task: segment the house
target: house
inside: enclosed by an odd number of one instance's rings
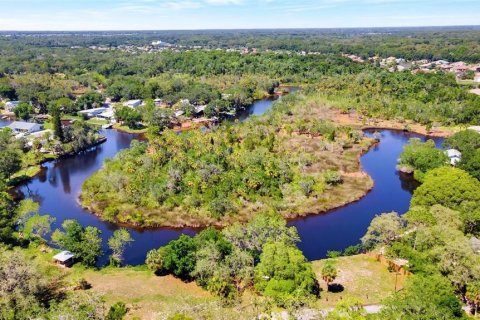
[[[53,258],[55,262],[56,263],[63,267],[69,267],[72,265],[73,265],[75,255],[72,253],[68,251],[62,251],[53,257]]]
[[[20,102],[21,101],[9,101],[5,103],[5,110],[9,112],[12,112],[14,108],[18,106]]]
[[[474,82],[480,83],[480,73],[476,73],[474,77]]]
[[[195,109],[195,114],[197,115],[202,114],[207,106],[206,105],[202,105],[200,106],[196,106]]]
[[[110,108],[107,108],[105,111],[97,115],[97,117],[109,120],[114,120],[115,116],[115,112],[114,109]]]
[[[81,116],[85,116],[88,118],[96,117],[97,116],[107,111],[110,108],[101,107],[100,108],[96,108],[84,110],[78,112]]]
[[[143,102],[142,100],[130,100],[126,102],[125,101],[124,106],[127,106],[131,108],[135,108],[141,106]]]
[[[450,163],[453,167],[454,166],[461,160],[461,156],[462,156],[461,152],[455,149],[450,149],[445,151],[448,157],[450,159]]]
[[[24,134],[28,134],[40,131],[42,128],[41,124],[26,122],[15,121],[8,126],[15,134],[20,134],[20,133]]]
[[[475,131],[480,134],[480,126],[472,126],[467,129]]]

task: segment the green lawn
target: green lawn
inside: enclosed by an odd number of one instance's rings
[[[245,292],[240,303],[232,306],[223,306],[220,300],[198,286],[193,282],[186,283],[171,276],[158,276],[143,266],[119,268],[109,267],[98,270],[86,268],[77,263],[71,268],[59,268],[53,262],[51,257],[59,251],[43,246],[20,249],[26,254],[37,264],[41,267],[42,272],[52,277],[62,277],[66,288],[72,290],[78,284],[80,279],[84,279],[92,285],[91,290],[102,295],[107,307],[118,301],[126,303],[129,309],[127,319],[165,319],[177,313],[181,313],[196,319],[253,319],[260,312],[257,308],[262,302],[262,298],[250,291]],[[395,284],[395,273],[389,272],[386,266],[366,255],[335,258],[339,272],[338,277],[334,283],[342,285],[345,290],[337,293],[327,292],[326,285],[321,278],[321,269],[326,260],[312,261],[313,268],[321,285],[322,290],[320,299],[309,307],[322,310],[333,307],[341,299],[350,296],[360,299],[366,305],[379,303],[394,292]],[[397,283],[397,290],[402,289],[406,276],[398,276]]]
[[[395,281],[396,277],[395,273],[389,272],[387,267],[368,255],[357,255],[355,256],[335,258],[338,273],[338,277],[333,283],[343,286],[343,291],[335,293],[328,292],[326,284],[321,277],[321,271],[326,260],[313,261],[313,268],[322,289],[320,299],[317,303],[317,308],[321,308],[333,307],[339,300],[349,296],[360,299],[365,305],[376,304],[393,293],[395,288]],[[397,278],[397,290],[402,288],[406,277],[399,275]]]
[[[127,126],[123,125],[121,125],[117,123],[118,124],[114,124],[113,128],[123,132],[130,133],[138,133],[136,134],[142,133],[146,133],[148,129],[147,128],[137,129],[132,129]]]

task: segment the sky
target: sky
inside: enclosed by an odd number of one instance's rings
[[[0,30],[67,30],[172,30],[195,29],[242,29],[265,28],[329,28],[354,27],[444,26],[449,25],[480,25],[480,0],[303,0],[127,0],[0,0]]]

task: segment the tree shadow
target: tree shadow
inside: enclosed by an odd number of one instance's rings
[[[334,283],[328,285],[328,291],[334,293],[339,293],[344,291],[344,286],[340,284]]]

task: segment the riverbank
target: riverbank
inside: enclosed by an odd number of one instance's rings
[[[35,164],[21,170],[17,172],[12,176],[8,182],[9,188],[14,188],[28,181],[36,176],[42,172],[42,164],[64,158],[76,156],[78,154],[85,151],[96,147],[106,142],[107,138],[103,136],[99,136],[98,139],[91,144],[77,151],[66,152],[58,154],[54,154],[50,153],[42,155],[42,159]]]
[[[346,114],[336,109],[332,109],[331,119],[337,123],[354,127],[363,130],[367,130],[371,129],[378,130],[395,130],[414,133],[429,137],[446,138],[461,130],[461,127],[438,127],[428,130],[425,125],[419,124],[412,121],[403,121],[401,122],[392,120],[374,119],[366,119],[358,114],[356,113],[350,113]]]
[[[275,154],[284,154],[297,155],[302,159],[305,152],[309,154],[308,165],[302,169],[307,177],[320,177],[327,171],[338,172],[340,182],[331,184],[321,182],[319,192],[313,193],[315,186],[310,185],[312,195],[306,195],[292,185],[282,186],[291,189],[283,191],[282,200],[275,200],[267,195],[261,198],[261,201],[249,202],[244,198],[241,204],[234,213],[218,217],[201,210],[192,212],[181,205],[175,208],[157,207],[135,207],[129,202],[125,203],[117,201],[126,201],[125,196],[113,199],[118,194],[110,192],[106,193],[96,191],[96,184],[109,180],[107,167],[87,180],[80,197],[83,208],[91,212],[99,218],[125,226],[136,228],[169,228],[180,229],[187,228],[224,227],[237,222],[247,222],[258,212],[273,207],[288,220],[326,212],[359,200],[367,194],[373,187],[373,181],[360,167],[360,157],[376,142],[372,139],[362,138],[356,144],[347,145],[346,137],[340,136],[336,142],[327,143],[325,137],[308,134],[290,133],[285,130],[276,131],[276,140],[278,144]],[[210,139],[216,139],[214,134]],[[112,210],[117,213],[112,215]]]

